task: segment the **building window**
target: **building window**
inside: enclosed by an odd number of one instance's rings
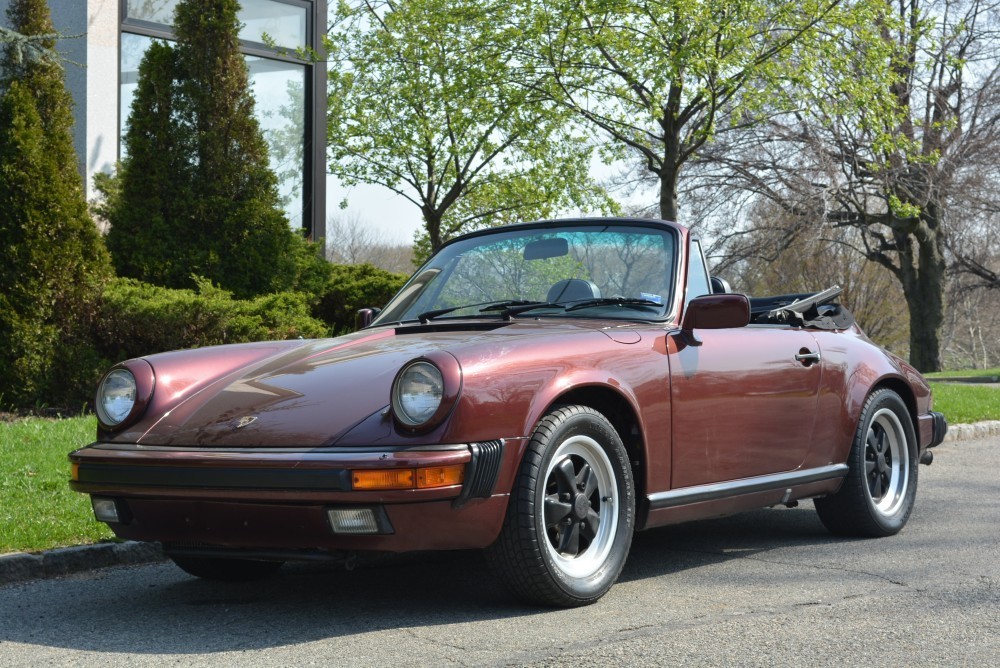
[[[325,2],[313,3],[302,0],[242,0],[238,18],[243,25],[239,35],[248,66],[250,85],[256,100],[255,113],[268,143],[271,167],[278,177],[281,201],[291,225],[295,228],[303,227],[317,238],[322,235],[322,208],[315,210],[320,197],[313,191],[320,179],[311,178],[312,173],[325,173],[323,151],[310,148],[317,145],[315,123],[323,108],[314,104],[316,90],[323,87],[315,85],[316,66],[295,56],[295,49],[314,47],[309,11],[325,11]],[[138,67],[145,52],[154,39],[174,40],[172,25],[174,10],[180,0],[124,0],[120,39],[120,124],[124,135],[137,85]]]
[[[241,40],[262,44],[271,43],[281,47],[293,49],[310,46],[307,32],[308,6],[302,3],[290,3],[277,0],[241,0],[238,18],[243,25],[239,36]],[[171,28],[175,9],[181,0],[126,0],[124,18],[126,22],[142,23]]]

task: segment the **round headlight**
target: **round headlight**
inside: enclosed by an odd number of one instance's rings
[[[424,424],[434,416],[441,404],[444,394],[444,385],[442,373],[434,364],[426,361],[417,361],[407,366],[398,376],[393,390],[392,399],[393,410],[397,418],[405,424],[414,427]]]
[[[111,427],[116,426],[122,422],[130,415],[137,401],[137,383],[134,375],[127,369],[120,368],[112,371],[105,376],[98,389],[96,406],[101,423]]]

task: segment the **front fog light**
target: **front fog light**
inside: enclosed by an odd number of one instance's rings
[[[327,511],[330,524],[334,533],[341,534],[373,534],[384,533],[380,530],[379,521],[373,508],[353,508],[351,509],[331,509]]]
[[[95,516],[98,521],[109,523],[122,523],[122,513],[120,513],[116,500],[111,498],[96,497],[92,497],[92,504]]]

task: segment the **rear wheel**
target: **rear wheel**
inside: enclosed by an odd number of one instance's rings
[[[877,537],[892,535],[899,532],[907,522],[913,507],[917,486],[917,443],[914,428],[905,404],[895,392],[881,388],[870,395],[864,406],[848,460],[849,471],[842,487],[836,494],[815,500],[815,506],[822,522],[831,532],[842,535]]]
[[[212,580],[234,582],[246,582],[265,578],[273,574],[284,564],[280,561],[265,561],[245,559],[176,556],[170,555],[171,560],[179,567],[186,572],[197,577]]]
[[[488,560],[501,579],[523,600],[549,605],[578,606],[594,602],[606,593],[615,582],[626,560],[634,527],[634,488],[628,456],[617,432],[604,416],[589,407],[569,406],[556,409],[541,420],[527,448],[509,503],[507,515],[498,540],[487,551]]]

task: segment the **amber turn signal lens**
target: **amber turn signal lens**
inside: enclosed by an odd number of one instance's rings
[[[77,463],[71,463],[71,481],[79,481],[79,469],[80,465]]]
[[[352,470],[352,488],[356,490],[381,490],[412,489],[414,485],[414,469],[382,469],[378,470]]]
[[[352,490],[392,490],[436,488],[462,484],[464,478],[465,464],[434,467],[426,467],[415,469],[396,469],[352,470]]]
[[[462,484],[464,477],[464,465],[450,465],[452,466],[430,467],[417,469],[417,488],[428,488],[441,487]]]

